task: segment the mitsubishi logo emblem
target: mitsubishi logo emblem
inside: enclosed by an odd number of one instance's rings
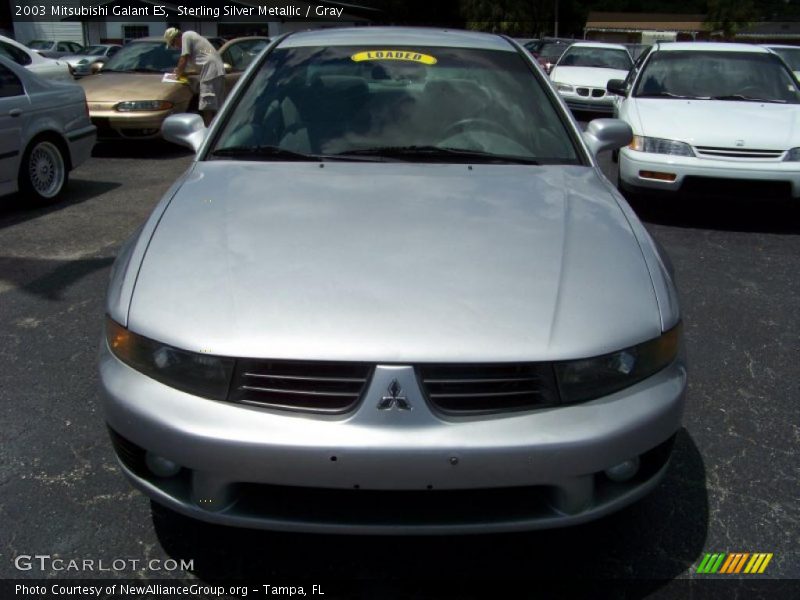
[[[408,411],[412,410],[412,406],[404,395],[402,395],[402,388],[396,379],[393,379],[387,389],[388,395],[383,396],[380,400],[377,406],[378,410],[391,410],[394,406],[399,410],[403,410]]]

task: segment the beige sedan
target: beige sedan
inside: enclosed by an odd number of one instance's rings
[[[98,128],[98,137],[102,139],[150,139],[160,137],[161,122],[171,114],[196,110],[197,103],[197,75],[189,73],[188,83],[164,82],[164,75],[173,71],[179,60],[179,50],[166,47],[161,38],[143,38],[129,43],[106,63],[105,67],[95,75],[82,79],[79,83],[84,88],[92,122]],[[263,48],[267,38],[251,37],[231,40],[219,49],[225,65],[226,90],[230,90],[248,64],[257,55],[250,50]]]

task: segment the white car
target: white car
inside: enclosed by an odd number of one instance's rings
[[[785,63],[771,51],[759,46],[743,44],[688,42],[658,44],[648,56],[639,71],[626,82],[619,80],[609,82],[608,89],[621,96],[618,108],[619,117],[630,125],[634,134],[633,142],[619,152],[619,184],[621,189],[630,193],[659,191],[721,196],[740,195],[764,198],[800,197],[800,92],[797,81]]]
[[[800,46],[780,45],[769,45],[764,47],[766,47],[778,54],[787,64],[794,73],[796,77],[800,80]]]
[[[624,45],[592,42],[578,42],[571,45],[561,56],[549,75],[560,95],[571,109],[597,112],[614,113],[613,97],[606,90],[608,80],[625,78],[634,63]]]
[[[65,56],[64,60],[72,67],[74,75],[78,77],[89,75],[94,73],[123,47],[117,44],[99,44],[85,47],[80,54]]]
[[[20,191],[25,199],[33,203],[45,203],[55,200],[62,191],[68,179],[68,172],[88,159],[96,139],[96,129],[90,122],[83,89],[78,85],[53,82],[44,79],[0,55],[0,196]]]
[[[46,79],[68,81],[74,81],[71,69],[65,61],[57,60],[44,57],[37,52],[7,37],[0,36],[0,56],[5,57]]]

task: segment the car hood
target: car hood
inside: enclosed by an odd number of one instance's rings
[[[679,140],[695,146],[707,146],[725,148],[742,148],[783,150],[800,145],[800,107],[796,105],[750,102],[699,100],[660,99],[642,98],[635,100],[635,109],[639,127],[635,133],[651,137]]]
[[[551,79],[555,82],[568,84],[602,88],[606,89],[607,82],[612,79],[625,79],[628,71],[612,69],[592,67],[582,67],[556,66],[551,73]]]
[[[197,163],[161,217],[141,265],[130,306],[128,325],[132,331],[182,348],[222,355],[268,358],[401,362],[542,360],[597,355],[653,338],[660,333],[660,318],[651,279],[632,229],[598,172],[588,167],[465,165],[426,165],[399,163],[251,163],[212,161]]]
[[[191,96],[188,84],[166,83],[162,82],[163,73],[118,73],[102,71],[94,76],[82,79],[78,82],[85,90],[88,102],[114,102],[136,100],[167,100],[186,95]]]

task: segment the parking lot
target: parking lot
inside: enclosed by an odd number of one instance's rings
[[[705,552],[767,552],[775,554],[763,578],[800,578],[800,555],[797,544],[800,498],[798,448],[800,440],[800,338],[800,206],[759,200],[683,201],[635,206],[650,231],[672,256],[682,297],[687,348],[691,371],[687,408],[667,479],[651,495],[626,510],[589,525],[534,533],[453,538],[312,536],[229,529],[197,523],[157,510],[121,476],[108,439],[98,395],[96,358],[103,320],[103,298],[110,267],[121,243],[137,228],[166,189],[191,161],[191,155],[178,147],[156,143],[136,145],[97,144],[91,160],[74,172],[63,202],[30,211],[17,195],[4,200],[0,212],[0,405],[4,428],[0,450],[0,513],[2,520],[0,575],[4,578],[77,577],[199,578],[208,581],[242,577],[289,580],[371,579],[388,582],[414,577],[451,579],[565,577],[638,578],[652,591],[680,584],[669,580],[704,577],[694,573]],[[20,571],[14,565],[16,556],[39,554],[68,559],[139,560],[139,568],[79,573],[54,569]],[[165,570],[166,559],[193,561],[190,570]],[[141,568],[141,564],[154,559],[161,570]],[[614,165],[606,158],[603,166],[614,179]]]

